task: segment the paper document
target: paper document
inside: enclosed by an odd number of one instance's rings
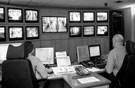
[[[95,77],[87,77],[85,78],[76,79],[81,83],[84,84],[86,83],[90,83],[100,81],[100,80]]]
[[[64,56],[66,57],[56,57],[57,65],[58,67],[67,66],[71,65],[70,57],[68,56]]]
[[[65,67],[52,67],[53,71],[55,75],[65,74],[72,73],[76,73],[74,66],[69,66]]]
[[[56,54],[56,58],[59,57],[63,57],[67,56],[67,55],[66,51],[63,51],[59,52],[54,53]]]
[[[88,71],[94,72],[101,71],[101,69],[93,67],[91,68],[87,68]]]

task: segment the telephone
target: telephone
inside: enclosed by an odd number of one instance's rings
[[[89,72],[85,67],[81,66],[77,66],[75,69],[76,73],[81,76],[88,75],[90,74],[90,70]]]

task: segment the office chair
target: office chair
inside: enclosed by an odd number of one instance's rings
[[[16,47],[15,47],[11,45],[9,45],[7,53],[7,60],[2,63],[2,87],[5,88],[39,88],[39,82],[43,81],[47,81],[45,80],[47,79],[37,80],[33,71],[31,62],[27,59],[24,58],[24,49],[23,45]]]
[[[119,87],[122,88],[135,88],[135,83],[134,85],[135,79],[135,74],[134,76],[135,72],[135,43],[131,41],[127,40],[129,41],[126,41],[126,48],[127,54],[124,59],[122,66],[117,75],[116,78],[119,84]]]

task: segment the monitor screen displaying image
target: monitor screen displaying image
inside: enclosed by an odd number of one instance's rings
[[[2,41],[6,40],[6,32],[5,27],[0,27],[0,41]]]
[[[42,24],[43,32],[67,32],[67,26],[66,28],[67,24],[67,18],[65,17],[42,17]]]
[[[93,25],[89,26],[83,26],[83,36],[94,36],[95,34],[95,26],[91,26]]]
[[[4,22],[5,20],[5,11],[4,7],[0,7],[0,22]]]
[[[83,12],[83,22],[94,22],[94,18],[95,20],[94,16],[94,12]]]
[[[38,22],[39,16],[38,10],[34,10],[30,9],[32,10],[28,9],[25,9],[25,22]]]
[[[38,39],[39,37],[39,27],[37,26],[27,26],[25,32],[26,30],[26,39]]]
[[[107,22],[108,20],[108,12],[106,11],[100,11],[102,12],[97,12],[97,22]]]
[[[24,36],[23,33],[23,27],[19,26],[17,27],[13,26],[11,26],[8,28],[9,36],[9,40],[22,40]]]
[[[69,29],[69,33],[70,37],[81,37],[81,32],[82,34],[81,30],[81,26],[70,26]]]
[[[88,48],[89,48],[89,52],[90,58],[99,57],[101,56],[101,49],[100,45],[89,45]]]
[[[22,22],[23,20],[23,14],[22,9],[14,8],[8,8],[8,22]]]
[[[108,36],[108,26],[106,25],[101,25],[99,26],[98,24],[97,29],[97,36]]]
[[[77,11],[73,11],[69,12],[69,22],[81,22],[81,12]]]

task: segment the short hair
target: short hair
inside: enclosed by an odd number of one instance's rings
[[[31,41],[25,41],[24,44],[24,53],[25,57],[28,57],[28,54],[31,53],[34,48],[34,46]]]
[[[118,42],[123,43],[124,42],[124,38],[121,34],[117,34],[113,36],[113,40],[117,41]]]

